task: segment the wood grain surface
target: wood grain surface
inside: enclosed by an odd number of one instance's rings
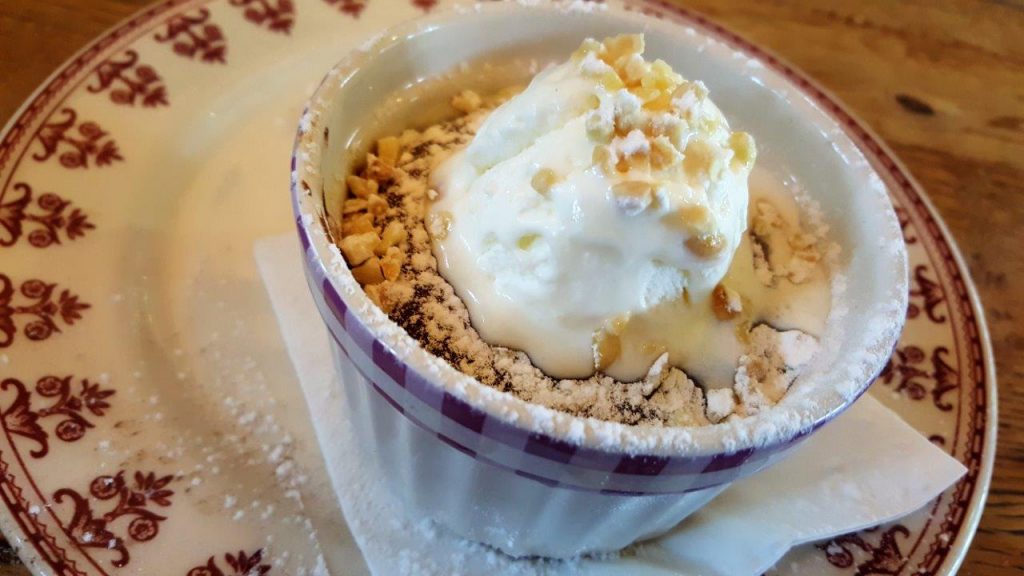
[[[984,516],[961,575],[1004,576],[1024,574],[1024,291],[1016,283],[1024,281],[1024,0],[676,0],[704,14],[793,63],[829,89],[872,126],[906,164],[931,197],[960,245],[985,305],[998,367],[1000,426],[995,475]],[[29,94],[72,53],[150,0],[0,0],[0,120],[6,121]],[[26,574],[14,555],[0,549],[0,576]]]

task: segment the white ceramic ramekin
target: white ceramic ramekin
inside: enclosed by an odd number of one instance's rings
[[[859,397],[883,366],[901,330],[907,298],[906,255],[899,225],[880,179],[828,111],[819,108],[811,94],[708,31],[690,29],[616,9],[585,11],[503,4],[438,15],[393,30],[347,56],[327,76],[303,116],[292,162],[292,193],[309,287],[332,337],[335,361],[361,443],[378,462],[413,517],[430,517],[459,534],[496,547],[511,555],[570,556],[585,552],[614,550],[666,531],[734,481],[771,465]],[[343,177],[361,161],[373,139],[399,130],[430,102],[428,97],[402,98],[422,79],[441,75],[471,60],[517,56],[552,61],[564,59],[583,39],[641,30],[647,34],[648,56],[663,58],[688,77],[704,80],[733,126],[754,133],[762,153],[758,161],[797,179],[818,204],[843,252],[829,327],[822,339],[823,351],[776,408],[761,416],[695,429],[621,425],[575,417],[531,404],[478,383],[427,352],[369,301],[350,274],[332,240],[333,219],[345,194]],[[442,102],[459,88],[453,84],[446,93],[431,95]]]

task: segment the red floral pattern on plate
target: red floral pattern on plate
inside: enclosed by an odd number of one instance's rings
[[[229,0],[232,6],[244,8],[244,16],[248,21],[260,26],[264,26],[271,31],[289,34],[293,26],[295,17],[295,8],[292,0]]]
[[[25,497],[24,492],[15,477],[9,470],[9,464],[0,458],[0,499],[14,517],[17,524],[24,532],[23,540],[31,544],[43,560],[59,576],[87,576],[67,555],[65,550],[59,545],[56,538],[50,533],[47,525],[38,521],[34,506]]]
[[[954,406],[943,398],[948,393],[959,388],[959,374],[948,362],[949,349],[945,346],[938,346],[932,349],[930,356],[931,372],[925,369],[926,352],[920,347],[915,345],[907,345],[898,347],[879,376],[879,381],[888,386],[892,386],[895,392],[902,394],[913,400],[921,400],[930,395],[935,406],[942,411],[951,411]]]
[[[193,15],[183,13],[174,15],[167,20],[164,30],[152,36],[156,41],[162,43],[171,42],[173,51],[177,54],[190,59],[198,59],[203,62],[210,63],[226,63],[226,39],[220,27],[211,21],[210,11],[206,7],[198,9]]]
[[[216,560],[215,556],[210,556],[205,565],[193,567],[186,576],[264,576],[270,572],[271,566],[263,563],[262,556],[263,550],[261,549],[250,554],[240,551],[236,554],[228,553],[224,555],[224,561],[228,571],[221,569]]]
[[[14,401],[2,411],[2,423],[7,432],[32,440],[39,445],[29,453],[35,458],[42,458],[49,453],[49,434],[38,421],[48,419],[60,419],[54,430],[56,437],[65,442],[74,442],[80,440],[89,428],[95,427],[86,416],[90,413],[97,417],[103,417],[110,406],[108,398],[115,394],[115,390],[103,388],[98,384],[82,379],[77,394],[72,391],[72,377],[46,376],[38,380],[35,389],[37,395],[44,398],[55,398],[55,402],[44,408],[32,409],[32,394],[20,380],[9,378],[0,381],[0,390],[13,389],[16,393]]]
[[[77,111],[66,107],[60,111],[60,119],[52,119],[41,127],[36,138],[43,148],[42,152],[36,152],[32,156],[36,161],[44,162],[62,150],[59,156],[60,164],[68,169],[89,168],[90,158],[97,167],[108,166],[114,162],[124,160],[116,144],[97,123],[89,121],[77,123]]]
[[[14,341],[17,330],[15,319],[20,316],[32,319],[23,327],[23,334],[31,341],[45,340],[55,333],[61,332],[58,320],[69,327],[81,319],[81,312],[91,307],[89,304],[79,301],[79,297],[65,288],[55,297],[56,284],[36,279],[25,280],[21,285],[19,292],[26,302],[18,304],[19,299],[14,289],[14,285],[7,275],[0,273],[0,349],[10,346]]]
[[[167,518],[149,509],[154,506],[166,508],[171,506],[171,498],[174,492],[167,487],[174,477],[170,475],[157,477],[155,473],[135,472],[131,485],[125,479],[125,470],[113,476],[105,475],[97,477],[91,482],[85,496],[70,488],[61,488],[54,493],[53,500],[57,505],[67,501],[73,503],[73,514],[63,527],[79,546],[110,551],[118,554],[110,563],[115,567],[122,567],[130,563],[129,542],[122,534],[126,533],[131,542],[148,542],[159,535],[159,525]],[[96,502],[112,502],[113,506],[100,515],[92,507]]]
[[[72,207],[70,202],[53,193],[44,193],[30,206],[33,196],[33,189],[27,183],[16,183],[12,188],[15,195],[11,200],[0,196],[0,247],[14,246],[24,234],[26,225],[36,227],[27,234],[28,241],[33,247],[42,248],[61,243],[60,232],[69,240],[75,240],[95,228],[81,208]]]
[[[892,576],[900,573],[908,561],[900,548],[897,535],[905,540],[910,536],[910,531],[901,524],[895,524],[882,532],[876,542],[869,541],[870,535],[878,532],[878,528],[868,529],[856,534],[845,535],[832,539],[826,543],[817,545],[819,549],[823,550],[829,563],[839,568],[850,568],[856,566],[854,576]]]
[[[911,277],[912,286],[909,292],[910,298],[907,315],[911,319],[916,318],[923,310],[929,319],[934,323],[945,323],[948,318],[937,309],[945,302],[946,297],[941,285],[929,278],[928,266],[917,264]]]
[[[323,0],[326,4],[337,7],[341,12],[349,15],[355,18],[358,18],[367,5],[368,0]]]
[[[110,100],[116,104],[132,106],[138,103],[145,107],[168,106],[168,101],[166,88],[160,76],[152,66],[140,64],[138,52],[129,48],[119,57],[112,57],[98,66],[95,72],[96,82],[86,87],[90,93],[99,93],[109,89]]]
[[[906,338],[899,350],[909,355],[893,357],[889,387],[900,388],[902,396],[911,397],[917,383],[934,401],[912,405],[949,405],[954,427],[932,436],[968,466],[968,476],[934,502],[922,525],[900,524],[909,534],[891,528],[841,537],[852,560],[843,573],[884,574],[893,557],[903,558],[903,569],[933,575],[949,568],[953,543],[959,547],[973,525],[968,516],[983,487],[982,455],[985,448],[987,381],[983,336],[979,331],[963,270],[953,254],[949,241],[905,173],[885,150],[835,103],[806,79],[754,45],[689,11],[654,0],[628,8],[691,25],[743,50],[798,85],[846,127],[889,183],[907,242],[920,247],[912,262],[927,265],[919,278],[915,277],[911,304],[917,307],[916,320],[942,330],[940,342],[919,343]],[[77,123],[76,112],[65,104],[77,86],[102,85],[100,65],[122,62],[140,37],[153,35],[184,58],[208,62],[225,62],[227,40],[204,6],[233,0],[165,0],[103,37],[63,68],[17,117],[0,145],[0,176],[11,182],[25,153],[42,163],[56,154],[66,168],[105,166],[122,159],[114,141],[94,122]],[[35,483],[43,479],[21,460],[17,444],[10,444],[10,450],[0,451],[0,497],[17,536],[24,539],[29,556],[58,574],[85,575],[67,556],[86,552],[49,535],[47,525],[21,493],[33,492],[36,503],[47,500]],[[34,320],[24,333],[30,339],[43,340],[60,328],[59,319],[70,326],[88,306],[69,293],[55,297],[55,288],[37,280],[26,281],[17,295],[9,278],[0,273],[0,348],[9,347],[19,329],[15,320]],[[46,215],[24,198],[29,190],[0,186],[0,239],[12,236],[5,222],[27,222],[23,214]],[[155,537],[156,530],[136,530],[139,540],[123,525],[141,517],[125,514],[106,521],[104,529],[121,536],[122,545]],[[240,555],[210,556],[205,566],[196,566],[215,576],[250,562],[255,554]],[[320,0],[355,18],[366,8],[366,0]],[[119,79],[112,79],[109,86],[92,90],[110,93],[132,89]],[[936,355],[956,375],[944,377],[932,358]],[[108,574],[87,555],[74,557],[93,564],[88,573]],[[433,5],[433,0],[411,0],[412,5],[427,12]],[[40,286],[51,288],[45,304],[34,297]],[[137,64],[122,71],[124,76],[137,81]],[[247,8],[278,3],[268,2],[235,2]],[[102,524],[113,509],[102,515],[85,515]],[[136,90],[132,103],[143,103],[144,92]],[[958,386],[945,392],[936,391],[955,380]],[[59,312],[66,304],[73,313],[66,319]],[[21,466],[16,477],[8,466],[12,461]],[[936,350],[947,342],[949,354]],[[76,515],[65,529],[70,536]],[[38,139],[44,151],[32,151]],[[256,565],[265,572],[269,568],[260,560]],[[158,505],[150,502],[144,508],[150,512]],[[920,349],[920,356],[911,352],[912,345]],[[883,541],[889,531],[892,544]],[[37,312],[51,320],[48,325]]]
[[[909,212],[903,207],[898,205],[894,205],[894,209],[899,223],[903,232],[904,240],[908,245],[917,243],[917,237],[911,230],[912,227]]]

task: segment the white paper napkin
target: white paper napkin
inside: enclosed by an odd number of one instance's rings
[[[867,394],[844,414],[809,439],[792,456],[768,470],[734,484],[704,508],[665,536],[634,547],[627,556],[559,562],[511,559],[484,546],[469,543],[424,520],[406,517],[400,503],[389,493],[374,462],[363,457],[342,414],[345,400],[335,379],[326,332],[304,281],[298,241],[292,234],[258,241],[254,252],[287,347],[301,383],[334,488],[352,532],[372,572],[379,575],[418,574],[595,574],[620,576],[681,574],[697,576],[761,575],[795,545],[831,537],[893,520],[920,508],[962,476],[967,470]]]

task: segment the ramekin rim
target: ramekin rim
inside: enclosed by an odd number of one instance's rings
[[[471,11],[453,9],[390,28],[343,57],[324,78],[303,113],[292,154],[291,196],[299,233],[308,244],[306,264],[316,268],[372,332],[371,324],[391,324],[400,331],[399,342],[388,342],[381,336],[376,337],[410,368],[476,408],[524,430],[599,451],[634,455],[640,453],[657,457],[684,457],[733,452],[748,449],[772,449],[783,447],[834,419],[866,391],[884,365],[884,358],[861,371],[866,377],[824,410],[779,405],[767,412],[777,415],[784,410],[797,419],[773,417],[775,432],[769,439],[757,432],[766,423],[763,415],[703,427],[679,427],[623,424],[567,414],[489,387],[422,349],[419,344],[386,316],[364,293],[340,282],[348,268],[335,266],[341,256],[319,223],[319,215],[305,206],[302,171],[310,166],[303,144],[318,141],[315,116],[327,105],[326,97],[339,88],[340,80],[357,73],[361,62],[420,33],[428,32],[450,20],[519,10],[544,10],[565,13],[565,9],[556,5],[524,6],[504,3],[479,7]],[[905,273],[903,282],[894,288],[892,301],[883,304],[874,312],[888,327],[879,331],[871,348],[893,349],[902,330],[907,297]],[[877,173],[840,120],[826,110],[821,110],[828,123],[840,130],[866,176]],[[781,72],[771,69],[772,79],[790,92],[814,104],[819,101],[803,87],[784,80]],[[612,7],[605,8],[616,17],[638,20],[653,26],[666,25],[654,18]],[[748,57],[744,50],[694,21],[702,35]],[[890,201],[885,197],[886,212],[878,217],[884,224],[899,226]],[[906,269],[907,257],[905,247],[897,249],[892,265]],[[695,436],[719,436],[718,442],[693,440]],[[537,412],[524,423],[522,415]],[[781,432],[776,424],[785,424]]]

